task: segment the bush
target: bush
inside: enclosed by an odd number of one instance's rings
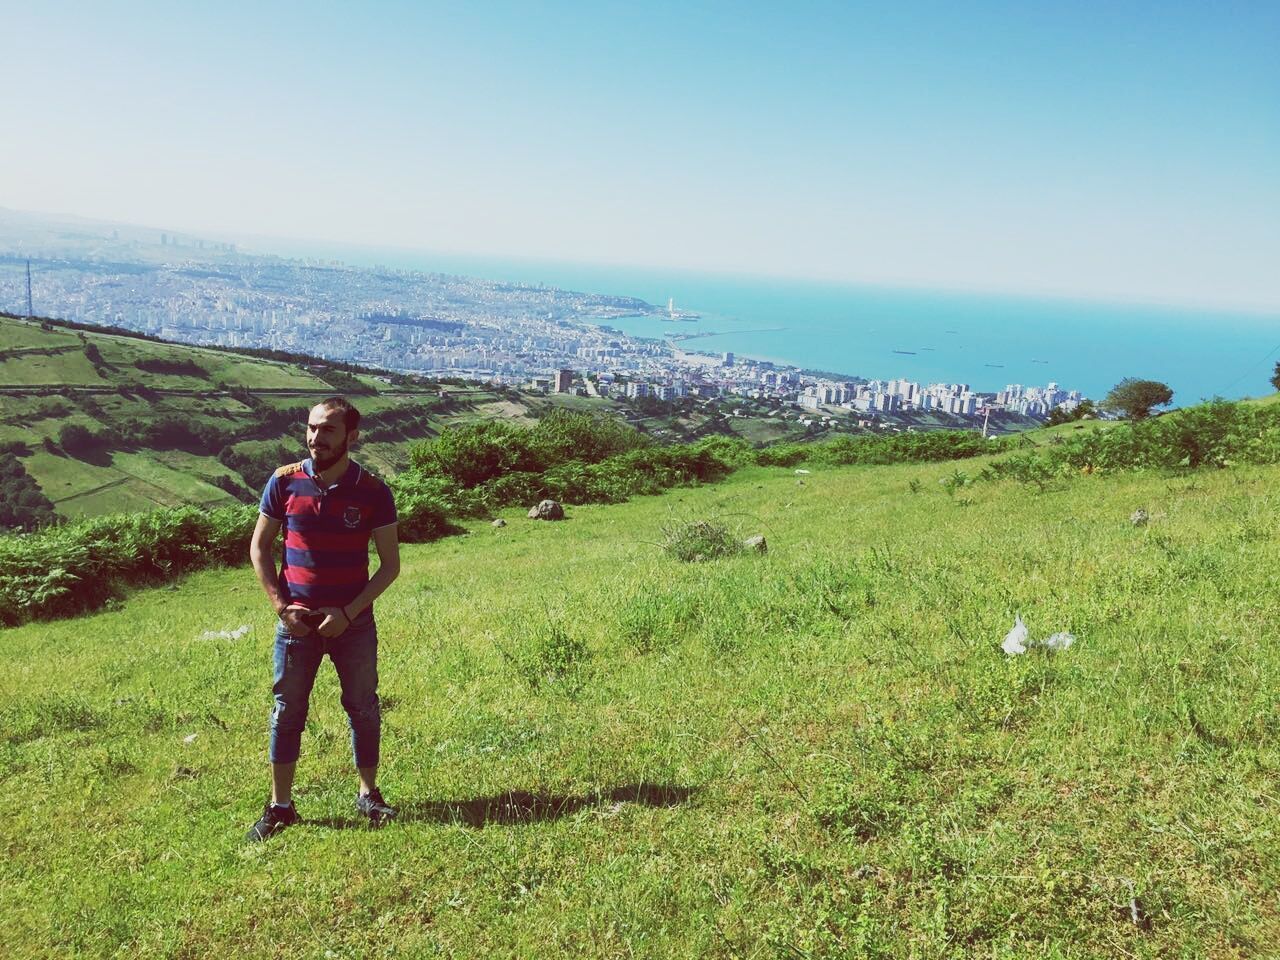
[[[188,358],[150,357],[136,360],[133,365],[141,371],[156,374],[181,376],[204,379],[208,379],[209,375],[207,371],[193,360]]]
[[[595,463],[626,452],[651,446],[652,441],[635,429],[616,419],[608,417],[597,417],[560,410],[554,410],[538,421],[532,432],[531,445],[544,468],[571,461]]]
[[[432,441],[416,446],[411,453],[412,468],[392,482],[398,496],[432,494],[453,516],[478,516],[506,506],[526,505],[548,497],[570,504],[621,502],[637,494],[656,493],[675,485],[715,481],[751,459],[751,450],[743,441],[713,438],[688,446],[660,447],[623,423],[555,410],[530,430],[504,421],[489,421],[450,429]]]
[[[502,420],[490,420],[447,429],[434,440],[412,447],[410,454],[411,468],[425,475],[443,477],[462,487],[473,487],[511,472],[530,469],[533,463],[529,440],[530,430]]]
[[[669,556],[682,562],[700,562],[738,554],[743,550],[743,546],[726,525],[715,520],[697,520],[664,527],[662,546]]]
[[[1216,400],[1193,407],[1185,408],[1156,419],[1137,421],[1060,439],[1052,445],[1041,446],[992,463],[983,474],[988,479],[1014,479],[1043,485],[1049,478],[1073,472],[1127,469],[1172,469],[1211,466],[1224,467],[1237,462],[1267,464],[1280,462],[1280,408]]]
[[[72,423],[64,425],[59,431],[58,442],[62,449],[69,454],[89,453],[100,449],[103,445],[104,438],[100,435],[81,425]]]
[[[539,474],[568,462],[596,463],[617,455],[649,446],[651,441],[636,430],[611,418],[602,418],[562,411],[552,411],[531,429],[501,420],[485,421],[447,429],[438,438],[412,448],[411,462],[414,469],[424,474],[444,477],[463,487],[474,487],[513,473]]]
[[[50,528],[32,534],[0,537],[0,622],[11,625],[31,620],[74,615],[98,608],[129,586],[160,582],[202,567],[245,561],[257,514],[255,507],[239,506],[209,510],[187,506],[146,514],[106,516]]]
[[[20,443],[4,444],[6,449],[0,452],[0,528],[30,530],[53,523],[56,519],[53,505],[27,471],[18,454],[26,452],[26,446]]]
[[[415,493],[397,499],[398,535],[401,541],[407,543],[429,542],[454,532],[457,528],[449,520],[449,511],[445,503],[429,494]]]
[[[984,438],[974,431],[932,431],[883,436],[867,435],[853,436],[843,435],[822,443],[804,444],[782,444],[764,448],[756,453],[756,462],[763,466],[793,467],[803,463],[833,466],[860,464],[881,465],[908,462],[936,462],[980,456],[1007,449],[1008,440],[1004,438]]]

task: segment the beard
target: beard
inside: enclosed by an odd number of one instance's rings
[[[316,469],[322,471],[332,467],[348,453],[349,442],[345,439],[339,446],[326,449],[312,449],[313,462]]]

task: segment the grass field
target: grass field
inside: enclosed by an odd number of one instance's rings
[[[108,458],[91,462],[52,454],[40,448],[24,460],[26,467],[64,517],[83,517],[112,512],[149,511],[157,508],[192,503],[207,506],[224,505],[236,502],[233,497],[201,478],[231,473],[215,459],[172,451],[141,453],[116,452]]]
[[[474,526],[469,535],[404,549],[404,573],[380,604],[385,794],[403,808],[402,821],[374,833],[356,822],[344,720],[327,664],[316,687],[295,797],[309,823],[251,849],[241,839],[265,798],[271,616],[248,568],[205,572],[96,616],[6,630],[0,690],[0,767],[7,780],[0,830],[0,938],[5,956],[538,957],[1255,957],[1280,955],[1280,749],[1276,468],[1077,477],[1037,495],[1018,485],[956,482],[957,464],[793,471],[749,468],[724,483],[613,506],[571,508],[567,522]],[[766,533],[769,553],[680,565],[655,546],[672,523],[716,516],[742,534]],[[1067,629],[1079,639],[1066,651],[1006,658],[999,643],[1019,613],[1036,639]],[[249,624],[242,641],[201,636]]]
[[[76,346],[80,343],[73,332],[62,330],[43,330],[36,324],[11,321],[0,317],[0,351],[8,351],[18,349]]]
[[[83,352],[79,350],[71,349],[49,355],[41,354],[22,354],[0,361],[0,385],[52,385],[73,384],[87,386],[106,386],[110,383],[100,375]]]

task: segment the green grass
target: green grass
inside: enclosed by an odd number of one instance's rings
[[[61,385],[106,386],[110,383],[102,377],[81,350],[72,349],[50,355],[36,354],[23,354],[0,361],[0,384],[11,385]]]
[[[16,349],[76,346],[79,341],[72,332],[60,330],[42,330],[38,324],[11,321],[6,318],[0,318],[0,352]]]
[[[39,449],[23,461],[29,473],[34,477],[48,497],[57,504],[61,500],[79,496],[94,489],[121,479],[121,475],[109,466],[86,462],[72,457],[58,455]]]
[[[197,458],[190,455],[173,457],[166,463],[151,454],[117,452],[113,455],[112,466],[128,477],[140,488],[144,487],[153,491],[157,502],[167,506],[177,506],[188,503],[210,506],[230,505],[238,502],[234,497],[202,479],[197,472],[201,467],[205,458]],[[228,474],[232,472],[223,467],[221,473]],[[214,459],[212,465],[222,466]]]
[[[724,483],[611,506],[572,508],[565,523],[536,523],[510,511],[507,525],[404,550],[404,573],[379,606],[385,727],[384,791],[404,808],[403,822],[369,833],[353,818],[345,725],[328,665],[316,686],[296,793],[311,823],[253,849],[240,843],[265,794],[271,615],[248,568],[202,572],[171,588],[138,592],[114,612],[5,631],[0,696],[0,768],[5,776],[0,932],[9,956],[666,957],[1246,957],[1280,952],[1277,652],[1280,468],[1076,477],[1037,495],[1009,482],[960,486],[949,496],[939,481],[981,463],[740,472]],[[666,558],[658,546],[664,527],[715,518],[742,534],[766,533],[770,552],[688,565]],[[1037,637],[1068,629],[1079,638],[1065,653],[1006,659],[998,645],[1019,612]],[[242,642],[200,638],[244,623],[253,629]],[[1140,528],[1127,518],[1140,505],[1152,518]]]
[[[117,451],[102,463],[55,455],[41,449],[24,459],[25,466],[54,503],[60,515],[68,517],[87,517],[112,512],[146,511],[189,503],[211,506],[235,503],[233,497],[201,478],[231,473],[216,460],[175,451],[142,454]]]

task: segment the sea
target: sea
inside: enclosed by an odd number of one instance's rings
[[[698,314],[696,322],[672,322],[653,315],[597,320],[634,337],[667,338],[679,334],[681,349],[756,358],[855,377],[969,384],[976,391],[998,391],[1010,384],[1059,386],[1099,400],[1125,376],[1163,381],[1173,389],[1175,407],[1215,397],[1235,399],[1272,393],[1269,379],[1280,356],[1280,314],[846,284],[549,261],[497,258],[291,242],[271,245],[277,255],[334,258],[356,266],[378,265],[551,286],[584,292],[632,296],[665,308],[670,299],[678,310]]]

